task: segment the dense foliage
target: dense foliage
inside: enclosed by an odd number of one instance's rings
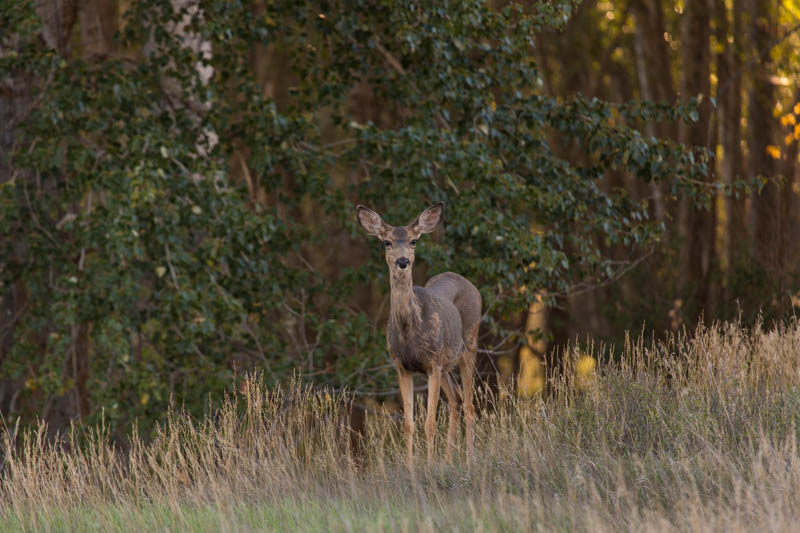
[[[646,182],[665,180],[676,195],[706,173],[706,153],[642,134],[636,127],[644,119],[697,120],[695,107],[547,96],[532,53],[536,33],[563,25],[574,6],[566,2],[490,10],[484,2],[260,2],[203,0],[199,4],[137,0],[131,4],[117,38],[121,52],[105,57],[84,57],[77,48],[65,54],[43,44],[39,18],[31,2],[0,1],[0,79],[26,80],[35,97],[17,128],[9,175],[0,178],[0,290],[26,304],[9,328],[0,374],[20,383],[25,415],[45,414],[65,402],[65,411],[118,424],[135,419],[150,420],[163,412],[171,395],[196,412],[232,382],[237,371],[258,366],[276,381],[298,370],[320,382],[376,391],[391,374],[374,370],[386,362],[381,323],[358,300],[371,284],[388,291],[380,247],[357,230],[352,212],[355,202],[375,207],[392,223],[403,223],[432,201],[446,201],[446,233],[422,242],[417,257],[432,272],[455,270],[475,281],[484,298],[486,333],[498,335],[503,320],[523,310],[542,290],[553,296],[616,277],[630,263],[611,259],[611,246],[625,246],[634,261],[656,243],[662,227],[651,219],[648,205],[600,183],[606,172],[627,172]],[[277,100],[259,83],[251,58],[269,50],[291,66],[288,95]],[[370,97],[390,118],[360,122],[352,92],[367,85]],[[353,238],[369,259],[350,258]],[[563,156],[578,147],[583,155],[578,161]]]

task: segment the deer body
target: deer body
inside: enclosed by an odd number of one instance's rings
[[[466,422],[467,458],[470,459],[474,429],[474,407],[472,403],[472,392],[478,329],[481,312],[481,297],[474,285],[456,273],[448,272],[432,277],[423,288],[412,284],[411,269],[416,241],[422,234],[431,232],[441,220],[443,213],[443,204],[439,203],[426,210],[413,223],[403,227],[394,227],[386,225],[377,213],[359,205],[356,213],[360,223],[369,233],[382,239],[386,248],[386,259],[390,269],[391,310],[387,332],[387,346],[392,360],[398,372],[404,411],[404,429],[406,440],[406,462],[412,467],[413,435],[413,372],[422,372],[428,375],[428,406],[425,428],[429,461],[433,454],[436,411],[440,387],[444,390],[451,408],[448,427],[447,457],[451,453],[459,419],[459,399],[448,373],[459,365],[463,386],[462,397]]]
[[[464,321],[455,303],[463,290],[480,303],[480,294],[469,281],[455,273],[447,272],[430,279],[424,288],[418,286],[392,288],[391,314],[387,334],[387,341],[390,354],[397,359],[396,364],[402,365],[409,372],[428,373],[436,365],[444,371],[449,371],[455,368],[463,352],[466,340],[463,335],[465,328]],[[473,327],[477,321],[479,317],[466,317]]]

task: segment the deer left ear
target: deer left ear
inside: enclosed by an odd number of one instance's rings
[[[443,217],[444,206],[444,202],[438,202],[421,213],[413,224],[413,226],[420,234],[431,233],[441,221]]]

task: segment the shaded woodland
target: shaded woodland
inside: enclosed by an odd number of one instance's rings
[[[388,283],[378,244],[358,231],[352,210],[358,202],[378,209],[397,225],[436,200],[446,202],[445,226],[420,246],[419,284],[433,273],[454,269],[478,285],[485,305],[479,345],[483,380],[518,385],[521,394],[539,393],[564,346],[576,337],[621,346],[627,331],[675,332],[718,320],[771,321],[793,315],[800,302],[800,184],[797,174],[800,127],[800,3],[764,0],[524,2],[230,2],[182,0],[0,0],[0,410],[6,420],[45,418],[57,431],[75,420],[107,420],[115,430],[157,420],[172,400],[199,414],[248,370],[263,370],[270,384],[300,378],[321,385],[352,390],[365,401],[394,399],[395,377],[385,352]]]
[[[696,325],[699,320],[736,319],[752,322],[759,313],[771,318],[787,313],[797,304],[798,270],[797,141],[800,136],[797,81],[798,7],[794,2],[687,2],[634,1],[583,3],[562,32],[541,38],[537,53],[551,92],[565,95],[581,93],[613,101],[635,99],[666,101],[698,97],[699,121],[689,124],[642,124],[644,133],[671,137],[689,145],[706,147],[715,156],[704,181],[714,192],[703,209],[694,209],[686,199],[665,193],[663,184],[644,188],[623,174],[608,175],[608,186],[624,187],[633,197],[651,202],[654,215],[665,223],[666,231],[662,245],[644,265],[614,287],[571,299],[566,310],[564,329],[573,334],[584,331],[594,336],[617,336],[624,324],[643,320],[658,331]],[[557,53],[565,49],[583,51],[572,56]]]

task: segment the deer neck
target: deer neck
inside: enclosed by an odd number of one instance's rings
[[[421,310],[419,301],[414,293],[411,273],[408,267],[408,272],[398,273],[394,272],[390,277],[391,301],[391,316],[393,324],[402,331],[406,331],[420,322],[421,318]]]

